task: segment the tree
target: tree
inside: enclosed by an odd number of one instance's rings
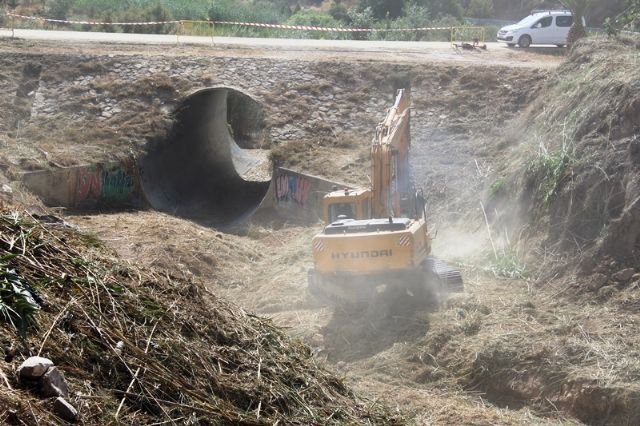
[[[564,6],[568,8],[572,12],[573,18],[573,24],[569,31],[567,40],[567,44],[569,47],[573,46],[576,41],[587,36],[586,28],[584,27],[583,20],[587,12],[596,0],[561,0]]]
[[[12,9],[16,8],[18,5],[18,0],[0,0],[0,9],[4,9],[5,6],[7,6]]]
[[[158,2],[153,6],[149,7],[145,12],[144,19],[154,22],[163,22],[170,21],[174,18],[171,13],[165,6]],[[151,32],[160,34],[169,32],[169,30],[174,26],[170,24],[159,24],[151,26]]]
[[[624,27],[632,31],[636,31],[640,30],[640,0],[627,0],[627,4],[628,8],[621,16],[622,23]]]
[[[425,8],[428,10],[432,19],[438,19],[448,15],[460,20],[462,20],[464,13],[464,9],[460,0],[413,0],[413,3]]]
[[[471,0],[469,6],[467,10],[468,16],[479,18],[490,18],[494,16],[494,7],[493,0]]]
[[[286,24],[291,25],[315,26],[320,27],[336,27],[340,25],[332,16],[326,13],[310,9],[306,10],[302,10],[297,13],[292,15],[286,22]]]
[[[70,12],[74,4],[74,0],[55,0],[47,3],[46,11],[46,15],[50,18],[63,20],[69,18]]]
[[[618,34],[620,30],[625,29],[632,31],[636,31],[640,30],[640,0],[627,0],[626,3],[627,8],[621,13],[613,19],[607,17],[604,23],[604,27],[608,35],[612,36]]]
[[[373,14],[373,16],[376,20],[387,19],[395,19],[401,15],[405,2],[404,0],[359,0],[358,7],[359,12],[370,8]]]
[[[366,8],[365,10],[359,11],[355,9],[349,9],[348,13],[349,21],[350,21],[349,26],[352,28],[372,28],[374,24],[374,17],[371,8]],[[364,40],[369,38],[370,32],[353,32],[351,35],[353,39],[360,40]]]
[[[336,20],[330,15],[327,13],[309,9],[293,14],[286,22],[286,24],[291,25],[313,26],[320,27],[327,27],[331,28],[340,27],[341,23]],[[301,34],[303,38],[314,38],[318,39],[335,38],[342,35],[341,34],[313,31],[305,31]]]
[[[330,7],[328,12],[332,17],[338,21],[347,22],[349,21],[348,11],[347,7],[342,4],[339,0],[337,1],[334,0]]]

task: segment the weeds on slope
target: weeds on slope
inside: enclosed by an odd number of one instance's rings
[[[495,276],[499,278],[522,279],[526,278],[528,274],[527,264],[522,261],[521,256],[515,248],[511,246],[506,246],[496,250],[491,259],[489,269]]]
[[[25,356],[38,354],[50,358],[65,372],[71,388],[71,401],[79,410],[86,424],[124,423],[137,424],[154,422],[208,424],[399,424],[405,421],[378,405],[358,399],[340,380],[317,365],[308,347],[291,338],[269,321],[254,316],[208,292],[201,284],[151,270],[142,270],[120,262],[104,248],[90,244],[75,230],[62,223],[47,224],[35,220],[28,214],[5,210],[0,215],[0,256],[25,286],[41,309],[23,318],[33,318],[24,340],[18,340],[12,326],[0,326],[0,342],[17,352],[16,361]],[[47,410],[49,402],[15,389],[18,383],[6,379],[6,385],[0,384],[0,420],[11,414],[26,424],[57,421]]]
[[[547,206],[552,203],[561,185],[570,172],[572,166],[576,161],[570,145],[564,140],[561,147],[558,151],[551,151],[541,142],[538,154],[530,161],[527,167],[527,174],[535,178],[538,183],[537,197]]]

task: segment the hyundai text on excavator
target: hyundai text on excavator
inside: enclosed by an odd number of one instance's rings
[[[377,127],[371,148],[372,175],[370,189],[347,189],[330,192],[323,197],[323,214],[326,225],[321,233],[312,239],[314,269],[309,272],[309,289],[312,294],[340,303],[367,305],[379,294],[412,296],[421,303],[437,302],[439,294],[464,291],[461,273],[431,255],[431,238],[427,229],[424,197],[414,189],[409,161],[410,143],[410,94],[404,88],[397,91],[395,102],[382,123]]]

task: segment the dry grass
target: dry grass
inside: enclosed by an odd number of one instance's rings
[[[43,299],[37,328],[31,329],[27,340],[20,343],[7,325],[0,327],[0,337],[5,345],[11,342],[20,357],[36,352],[53,359],[65,372],[72,388],[72,402],[80,409],[85,424],[171,422],[181,422],[266,424],[285,422],[289,424],[401,423],[403,418],[390,415],[377,405],[359,400],[336,378],[317,365],[307,347],[270,323],[218,298],[195,281],[121,263],[89,239],[68,228],[48,226],[33,220],[28,214],[5,211],[0,218],[0,244],[4,255],[15,254],[9,264]],[[0,418],[15,416],[28,425],[39,421],[56,422],[47,409],[47,403],[29,394],[0,385],[0,398],[4,403]],[[10,378],[10,386],[17,390],[18,384]]]
[[[334,362],[346,373],[351,384],[371,396],[399,406],[405,411],[414,414],[417,422],[440,424],[457,424],[467,421],[477,424],[551,424],[527,410],[516,411],[492,406],[496,402],[472,387],[468,378],[457,375],[475,371],[473,354],[477,351],[496,372],[510,369],[514,364],[499,365],[499,358],[490,359],[490,336],[521,332],[523,313],[536,298],[523,283],[492,280],[482,273],[474,280],[475,270],[466,271],[469,291],[476,296],[454,299],[439,312],[419,314],[411,319],[407,313],[389,323],[361,324],[357,315],[342,315],[309,300],[306,294],[306,271],[311,264],[308,244],[315,230],[293,226],[274,229],[263,223],[253,225],[252,238],[236,236],[157,213],[147,212],[76,218],[72,220],[97,231],[113,247],[126,256],[160,265],[166,269],[203,278],[215,291],[253,310],[273,316],[274,321],[289,328],[289,334],[301,336],[313,345],[314,351]],[[550,326],[526,346],[526,334],[515,342],[506,342],[505,351],[512,345],[522,345],[523,356],[549,332]],[[558,413],[539,407],[533,399],[530,404],[540,413],[558,417]],[[168,231],[174,236],[168,245],[161,239]],[[213,263],[203,257],[201,253],[216,253]],[[511,299],[521,308],[509,309]],[[431,353],[438,363],[433,364],[427,352]],[[453,346],[461,348],[456,352],[448,352]],[[487,384],[496,381],[488,374]],[[540,358],[540,365],[545,366],[545,358]],[[513,363],[521,362],[520,358],[514,358]]]
[[[447,383],[451,380],[464,389],[483,392],[484,399],[502,407],[518,408],[526,406],[543,416],[558,416],[560,412],[574,416],[585,422],[601,421],[615,423],[628,419],[639,419],[640,411],[628,399],[640,396],[640,366],[637,348],[640,343],[633,329],[638,316],[610,307],[604,308],[597,304],[578,304],[559,295],[565,288],[536,289],[527,282],[513,281],[501,286],[493,286],[483,274],[467,271],[467,287],[473,295],[450,300],[437,316],[433,317],[419,357],[425,364],[423,378],[427,377],[437,386],[451,387]],[[433,368],[439,371],[434,377]]]

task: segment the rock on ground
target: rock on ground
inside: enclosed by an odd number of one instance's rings
[[[46,358],[35,356],[36,357],[31,357],[24,361],[18,369],[18,374],[20,378],[33,379],[37,379],[43,376],[49,368],[55,364],[52,361]]]
[[[55,401],[53,407],[56,414],[63,419],[72,422],[78,419],[78,411],[69,403],[62,397],[58,397]]]
[[[54,366],[49,368],[42,378],[41,389],[44,396],[49,397],[55,396],[64,397],[68,397],[68,387],[63,372]]]

